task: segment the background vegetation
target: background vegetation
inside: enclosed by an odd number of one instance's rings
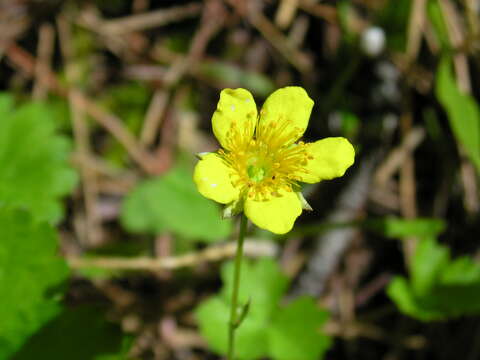
[[[249,88],[260,105],[269,93],[282,86],[299,85],[316,101],[305,140],[334,136],[346,136],[356,146],[356,162],[343,178],[303,188],[314,211],[301,215],[293,231],[281,237],[252,228],[248,234],[240,298],[251,305],[238,337],[238,359],[314,360],[319,359],[480,359],[480,270],[478,236],[480,229],[480,129],[479,94],[480,4],[477,0],[305,0],[105,1],[14,0],[0,2],[0,290],[0,359],[180,359],[218,359],[224,355],[236,222],[220,218],[221,209],[198,194],[191,178],[196,153],[218,148],[209,125],[221,88]]]

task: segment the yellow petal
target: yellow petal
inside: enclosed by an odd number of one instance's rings
[[[213,132],[223,148],[230,150],[232,147],[230,137],[234,134],[247,137],[247,142],[251,139],[253,135],[257,120],[257,110],[255,102],[250,92],[241,88],[236,89],[225,89],[221,91],[217,108],[212,117],[212,122]]]
[[[307,144],[307,153],[314,158],[308,161],[305,167],[309,173],[303,173],[295,174],[300,177],[302,182],[309,183],[315,183],[324,180],[332,179],[338,177],[343,176],[345,172],[354,162],[355,153],[353,147],[349,141],[342,137],[330,137],[318,141],[314,143]]]
[[[246,216],[257,226],[277,234],[283,234],[289,232],[292,228],[297,217],[301,214],[302,210],[301,202],[295,192],[281,192],[282,197],[273,197],[267,201],[257,201],[250,198],[247,198],[244,205],[244,211]]]
[[[284,129],[279,136],[286,139],[285,145],[293,143],[301,137],[307,128],[312,108],[314,103],[303,88],[291,86],[279,89],[270,95],[265,102],[260,113],[260,118],[257,133],[257,137],[262,136],[261,133],[267,130],[269,125],[274,124],[275,129]]]
[[[232,185],[229,174],[231,170],[229,168],[223,161],[217,153],[211,153],[202,157],[195,167],[193,178],[198,190],[203,196],[223,204],[227,204],[239,198],[239,190]]]

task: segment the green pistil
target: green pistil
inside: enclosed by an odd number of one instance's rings
[[[252,166],[248,166],[247,171],[248,175],[251,180],[255,182],[259,182],[263,180],[265,176],[266,172],[264,168],[251,165]]]

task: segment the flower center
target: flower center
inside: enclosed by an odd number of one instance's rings
[[[250,179],[255,182],[261,182],[264,178],[266,174],[266,170],[262,167],[258,167],[253,165],[251,165],[247,167],[247,172]]]
[[[302,142],[294,143],[301,133],[299,129],[292,127],[288,121],[270,123],[266,125],[259,123],[254,135],[252,130],[238,129],[236,123],[232,123],[231,129],[227,135],[229,151],[219,150],[219,153],[227,164],[232,170],[231,179],[234,186],[240,188],[242,195],[258,201],[267,201],[273,197],[281,197],[283,192],[291,192],[297,189],[302,174],[309,173],[305,167],[312,158],[307,152],[308,145]]]

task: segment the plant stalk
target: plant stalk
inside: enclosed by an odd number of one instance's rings
[[[227,360],[234,360],[235,331],[240,325],[237,321],[238,296],[239,292],[240,280],[241,268],[243,253],[243,247],[245,235],[247,229],[247,225],[248,221],[245,215],[241,214],[239,234],[237,242],[237,249],[235,259],[233,288],[232,292],[230,317],[228,333],[228,355]]]

